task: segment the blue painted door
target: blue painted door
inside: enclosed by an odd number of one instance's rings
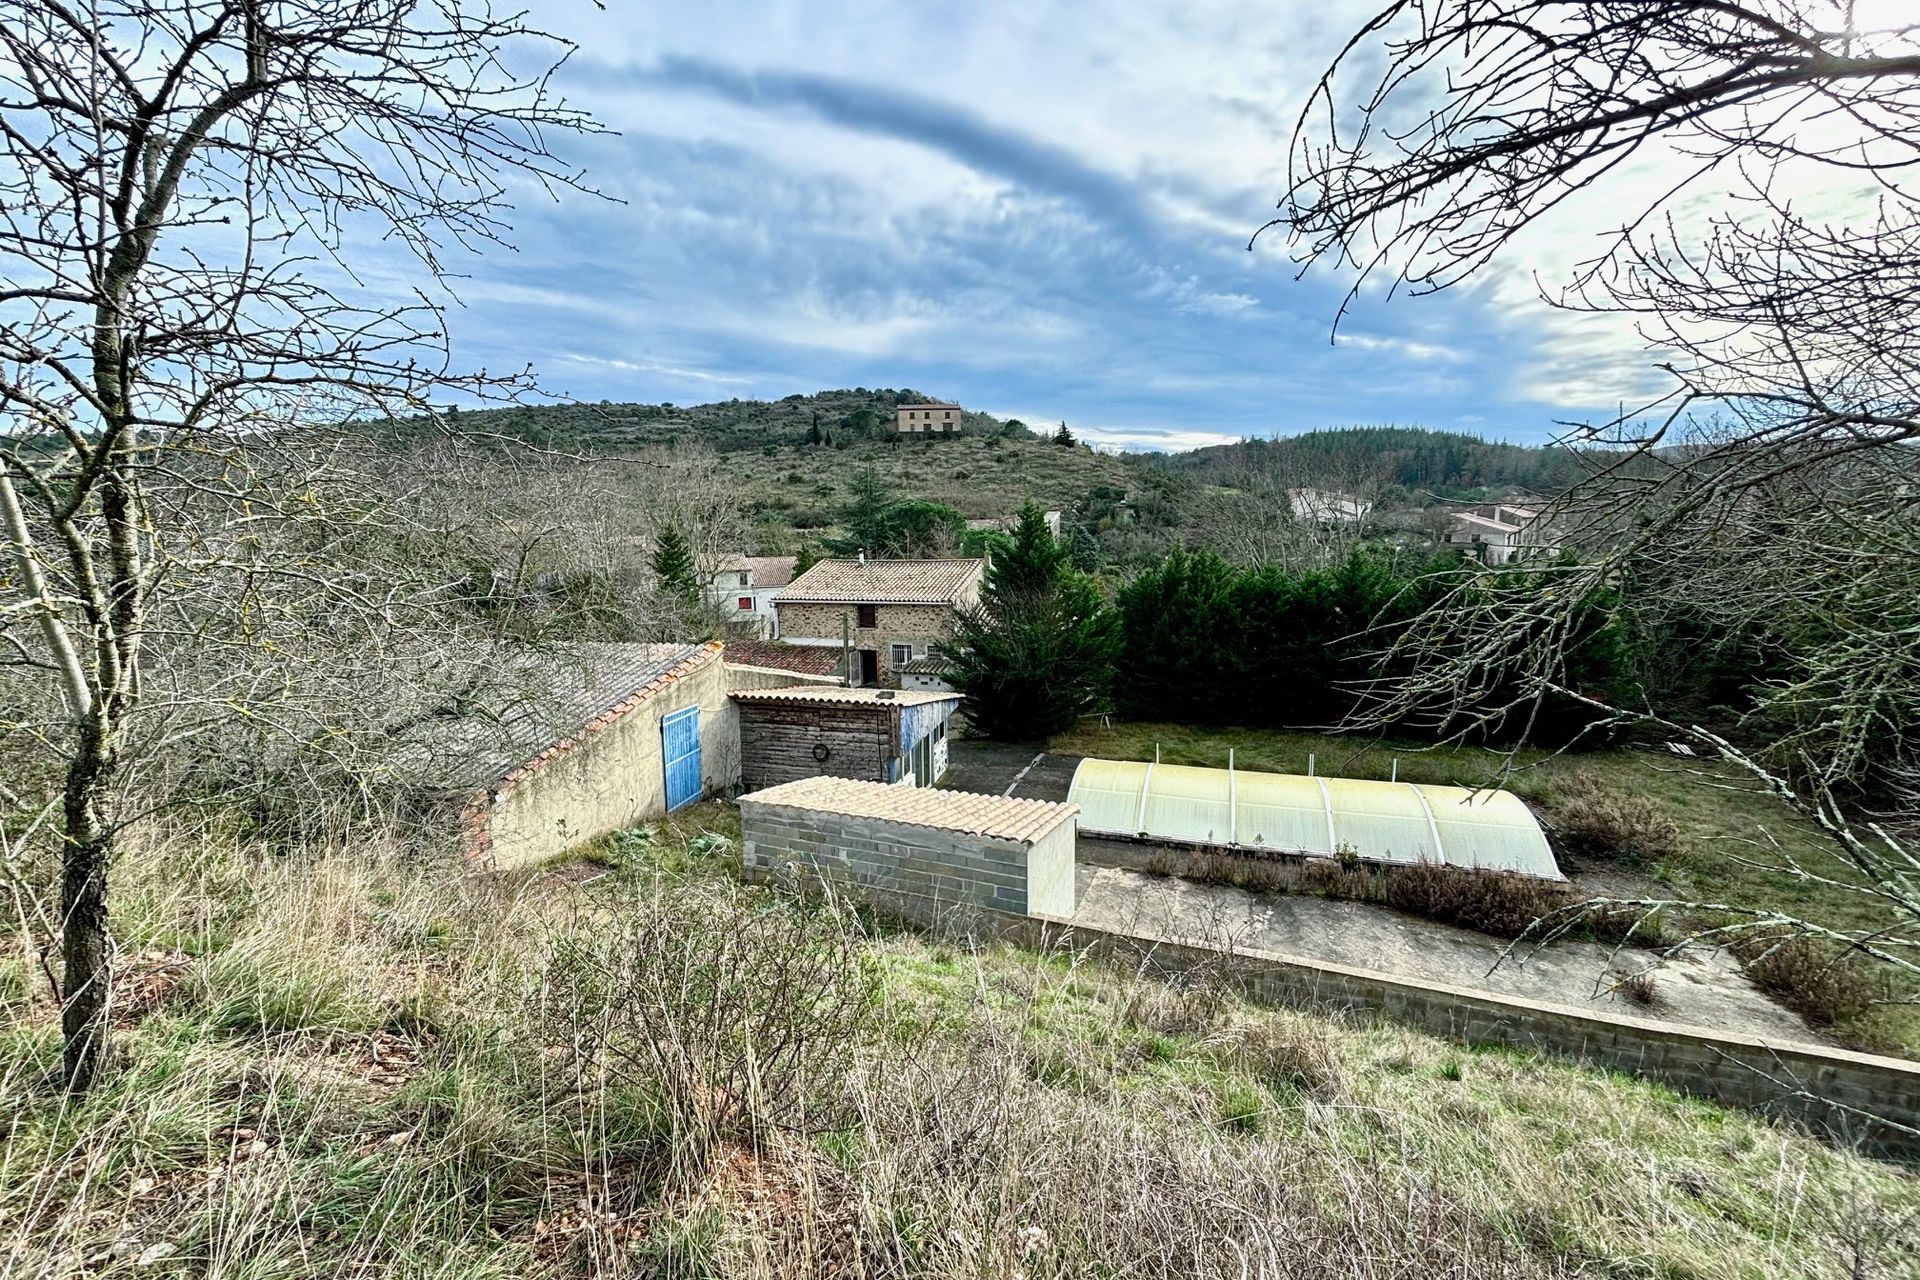
[[[689,707],[665,716],[661,722],[667,807],[670,812],[699,799],[701,792],[701,742],[698,707]]]

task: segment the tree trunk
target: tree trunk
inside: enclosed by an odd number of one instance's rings
[[[68,770],[64,799],[65,841],[62,863],[62,1028],[65,1043],[63,1077],[69,1092],[84,1094],[96,1081],[109,1053],[110,977],[107,890],[115,836],[104,816],[114,763],[96,717],[89,716],[82,731],[82,742]]]

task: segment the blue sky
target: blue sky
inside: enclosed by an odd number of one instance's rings
[[[532,362],[551,390],[584,399],[695,402],[853,386],[911,386],[995,414],[1071,424],[1079,434],[1119,447],[1165,448],[1355,423],[1421,424],[1526,441],[1551,437],[1556,419],[1604,416],[1646,363],[1630,335],[1577,323],[1533,303],[1524,256],[1471,289],[1423,299],[1366,294],[1334,342],[1330,327],[1346,282],[1328,273],[1298,279],[1279,236],[1246,248],[1280,192],[1291,119],[1312,77],[1365,12],[1366,3],[1037,3],[942,6],[715,1],[702,4],[561,4],[542,16],[580,44],[560,88],[618,135],[567,141],[566,152],[612,200],[526,192],[514,216],[517,253],[493,252],[467,266],[453,330],[462,361],[499,367]]]

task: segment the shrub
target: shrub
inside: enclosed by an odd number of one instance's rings
[[[844,1122],[845,1084],[855,1049],[877,1035],[878,982],[861,960],[859,945],[847,923],[829,907],[765,901],[747,892],[718,890],[697,910],[642,892],[620,906],[617,928],[575,930],[558,943],[548,967],[549,1042],[568,1051],[583,1071],[599,1069],[657,1103],[673,1136],[702,1150],[716,1140],[780,1130],[823,1131]]]
[[[1799,933],[1761,932],[1742,936],[1730,947],[1756,985],[1817,1025],[1832,1025],[1860,1015],[1873,1004],[1879,992],[1875,982],[1850,959],[1831,946]]]
[[[1657,862],[1679,852],[1679,830],[1658,804],[1646,798],[1616,792],[1588,769],[1573,772],[1557,784],[1553,814],[1554,826],[1564,845],[1575,853],[1634,862]]]
[[[1389,906],[1414,914],[1503,937],[1519,937],[1537,920],[1566,905],[1566,894],[1556,883],[1508,872],[1470,871],[1432,863],[1394,869],[1385,879],[1385,899]]]

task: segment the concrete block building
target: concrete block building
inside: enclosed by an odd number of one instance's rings
[[[743,874],[761,880],[791,876],[826,881],[875,900],[875,904],[913,918],[934,919],[950,911],[976,910],[1066,919],[1075,906],[1074,847],[1076,806],[1064,803],[940,790],[919,790],[840,778],[815,777],[784,784],[741,797]]]
[[[925,560],[822,560],[803,572],[773,598],[780,638],[787,644],[848,648],[850,683],[860,686],[899,687],[901,669],[917,659],[931,656],[933,644],[953,636],[959,610],[978,605],[984,561],[976,558]]]

